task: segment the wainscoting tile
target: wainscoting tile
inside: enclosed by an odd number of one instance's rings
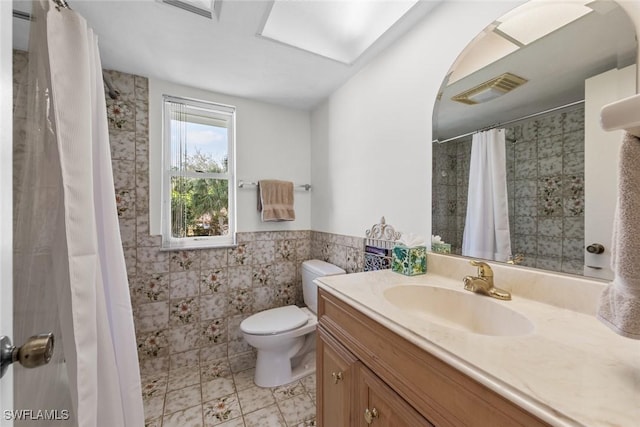
[[[200,296],[200,317],[201,321],[206,321],[212,319],[226,318],[228,313],[227,310],[227,306],[228,298],[226,294],[222,293],[217,293],[210,295],[204,295]]]
[[[252,270],[252,266],[237,266],[228,268],[229,285],[229,289],[233,291],[251,288],[253,283]]]
[[[170,369],[173,370],[187,367],[192,368],[198,369],[200,361],[200,350],[196,349],[179,353],[174,353],[170,355]]]
[[[200,294],[202,295],[214,293],[225,293],[228,289],[228,268],[217,268],[215,269],[201,271],[200,290]]]
[[[203,270],[210,269],[216,269],[224,267],[227,267],[228,259],[228,253],[227,249],[207,249],[201,251],[201,267]]]
[[[197,296],[199,293],[199,281],[200,275],[199,271],[179,271],[170,273],[170,298],[173,299]]]

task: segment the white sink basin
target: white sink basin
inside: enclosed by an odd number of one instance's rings
[[[419,285],[400,285],[385,290],[383,294],[386,300],[406,313],[416,317],[448,327],[478,334],[496,336],[515,336],[526,335],[534,331],[534,326],[529,319],[508,307],[509,301],[499,301],[488,297],[465,291],[459,291],[443,288]]]

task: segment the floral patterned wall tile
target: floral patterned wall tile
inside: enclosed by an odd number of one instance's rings
[[[149,129],[148,78],[107,70],[107,75],[121,95],[117,100],[106,98],[116,199],[130,284],[132,306],[136,315],[138,350],[141,370],[148,374],[223,358],[233,354],[235,367],[251,367],[255,362],[255,353],[244,341],[239,330],[240,321],[258,311],[283,305],[302,304],[301,263],[313,256],[314,238],[321,238],[324,243],[322,259],[332,258],[338,266],[353,272],[363,270],[363,238],[313,232],[309,230],[287,231],[243,232],[237,234],[238,245],[234,248],[175,251],[162,251],[160,237],[149,235]]]
[[[192,369],[198,369],[200,362],[201,350],[197,349],[183,352],[171,354],[169,364],[170,369],[173,370],[188,367]]]
[[[202,295],[214,293],[223,293],[227,292],[229,288],[228,283],[228,268],[216,268],[214,269],[201,271],[200,288],[200,294]]]
[[[153,332],[137,334],[138,355],[141,360],[169,355],[168,354],[169,346],[169,341],[167,337],[167,330],[158,330]]]
[[[210,295],[204,295],[200,296],[200,321],[207,321],[213,319],[222,319],[226,318],[228,314],[227,297],[226,293],[218,293]]]
[[[175,272],[176,271],[169,273],[170,293],[170,298],[174,299],[192,296],[197,296],[199,293],[199,281],[200,275],[198,271],[181,271]]]
[[[517,140],[508,149],[508,178],[510,223],[512,231],[512,247],[517,252],[527,254],[523,265],[534,266],[538,265],[566,272],[582,272],[577,266],[583,261],[583,249],[577,244],[565,245],[566,239],[583,239],[584,227],[584,195],[582,178],[584,171],[584,108],[579,106],[512,126],[506,129],[507,137]],[[464,138],[454,143],[456,158],[456,186],[458,198],[444,198],[448,191],[443,179],[434,176],[433,192],[434,196],[433,231],[453,241],[452,251],[458,254],[463,235],[470,152],[470,138]],[[434,150],[434,161],[443,159],[451,148],[435,145]],[[550,260],[545,251],[550,250],[557,254],[559,245],[563,247],[559,262]],[[457,213],[455,221],[450,220],[452,207],[448,203],[453,203]],[[544,241],[551,241],[549,249],[545,247]]]
[[[134,311],[134,321],[136,332],[142,333],[160,330],[168,328],[169,324],[169,305],[168,301],[161,301],[152,303],[142,304],[136,307]]]
[[[128,131],[114,130],[110,132],[110,137],[111,158],[119,160],[130,160],[136,157],[136,150],[135,131]]]
[[[175,326],[197,323],[200,317],[199,300],[198,296],[174,300],[170,300],[170,325]]]
[[[200,251],[177,251],[171,253],[170,271],[174,272],[190,270],[196,271],[200,269]]]

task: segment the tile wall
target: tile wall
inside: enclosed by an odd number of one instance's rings
[[[507,159],[507,179],[512,248],[513,253],[521,253],[525,256],[523,265],[582,275],[584,238],[584,107],[578,106],[515,125],[507,128]],[[434,234],[440,234],[446,242],[452,243],[452,250],[460,254],[466,212],[471,136],[449,143],[433,145],[433,224]]]
[[[304,260],[318,258],[339,266],[350,272],[363,271],[363,238],[308,231],[275,231],[238,233],[238,246],[233,248],[192,250],[188,251],[162,251],[160,237],[149,235],[148,80],[144,77],[107,70],[107,74],[121,94],[118,100],[106,99],[117,208],[129,280],[141,371],[144,376],[185,367],[202,365],[228,357],[233,372],[253,366],[255,353],[244,341],[239,330],[239,323],[249,315],[265,309],[292,304],[302,304],[301,265]],[[14,51],[14,89],[15,120],[24,120],[26,110],[21,99],[27,67],[26,52]],[[16,126],[17,133],[25,126]]]
[[[148,90],[146,78],[113,71],[106,72],[121,93],[120,101],[107,100],[114,173],[122,238],[129,274],[141,368],[143,373],[160,371],[201,364],[228,356],[234,370],[241,368],[233,364],[251,366],[254,353],[239,331],[239,322],[252,314],[265,309],[302,302],[300,264],[311,257],[311,231],[285,231],[238,233],[236,248],[209,249],[182,251],[162,251],[160,237],[149,235],[148,208]]]
[[[314,259],[319,259],[341,267],[348,273],[360,272],[364,270],[364,238],[360,237],[348,236],[322,232],[311,231],[311,257]]]
[[[140,362],[143,373],[188,366],[228,357],[234,370],[240,368],[234,364],[250,366],[254,355],[252,349],[243,339],[239,329],[240,322],[252,314],[266,309],[292,304],[302,304],[301,263],[313,256],[335,264],[351,272],[362,270],[355,247],[362,239],[305,231],[238,232],[236,248],[162,252],[160,237],[149,235],[148,178],[148,83],[146,78],[113,71],[106,72],[121,93],[119,101],[107,100],[114,175],[122,238],[129,273]]]

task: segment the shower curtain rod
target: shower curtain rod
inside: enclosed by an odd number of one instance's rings
[[[114,100],[119,99],[120,92],[113,84],[111,80],[107,74],[103,72],[103,79],[104,83],[107,88],[107,92],[110,98]],[[13,9],[13,17],[16,18],[31,21],[32,17],[29,13]],[[58,7],[62,7],[71,10],[66,1],[62,0],[53,0]]]
[[[66,8],[67,9],[71,9],[66,0],[53,0],[53,1],[57,6],[58,7]]]
[[[501,123],[497,123],[493,125],[470,132],[453,137],[442,140],[435,139],[431,142],[440,144],[451,141],[468,136],[472,135],[478,132],[494,129],[503,126],[542,115],[566,108],[585,103],[584,99],[560,106],[549,109],[518,118],[514,119]]]
[[[26,12],[14,9],[12,11],[12,16],[15,18],[21,19],[25,20],[30,21],[32,18],[31,14]],[[63,8],[71,10],[71,9],[66,0],[52,0],[56,5],[57,8]]]

